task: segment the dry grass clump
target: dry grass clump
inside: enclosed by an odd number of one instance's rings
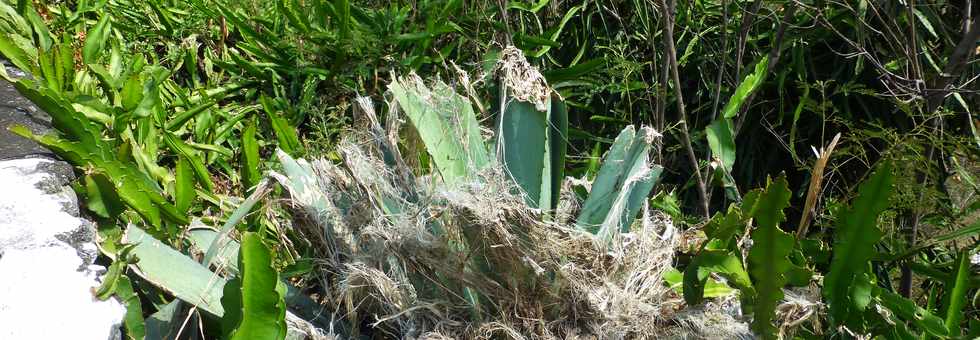
[[[645,211],[630,233],[618,234],[610,246],[577,229],[564,218],[544,219],[541,212],[528,207],[499,167],[492,166],[480,172],[475,180],[449,187],[434,176],[414,176],[370,112],[363,112],[369,117],[369,131],[352,134],[340,144],[341,163],[321,161],[292,163],[284,160],[287,174],[275,174],[291,190],[292,201],[305,218],[303,232],[319,252],[324,302],[344,324],[353,325],[350,334],[369,333],[376,338],[459,339],[503,338],[522,339],[605,339],[728,336],[747,333],[745,326],[718,308],[679,312],[683,300],[663,283],[662,274],[671,267],[678,238],[668,217]],[[556,216],[570,216],[578,206],[575,196],[564,195]]]
[[[321,259],[319,288],[335,319],[350,327],[346,335],[370,334],[373,338],[442,339],[618,339],[735,336],[749,331],[720,306],[704,305],[696,311],[682,310],[683,301],[663,280],[664,273],[671,269],[680,238],[668,217],[645,209],[629,230],[619,230],[619,215],[610,214],[606,222],[616,226],[596,235],[573,222],[582,205],[571,186],[592,187],[589,181],[566,178],[556,210],[545,212],[531,207],[506,168],[478,149],[485,143],[467,100],[439,81],[431,89],[413,74],[393,81],[393,95],[401,99],[389,106],[384,130],[368,98],[359,98],[357,107],[361,125],[338,144],[339,162],[294,160],[280,153],[284,174],[273,174],[288,190],[304,222],[302,230]],[[518,49],[507,48],[496,68],[507,91],[500,99],[529,102],[545,111],[552,91],[536,68],[530,66]],[[430,153],[437,149],[436,164],[426,168],[401,156],[401,150],[413,151],[418,139],[423,139]],[[639,163],[638,167],[648,170],[632,172],[622,185],[627,189],[651,175],[651,164]],[[402,108],[416,128],[400,132]],[[640,129],[646,148],[656,136],[652,129]]]

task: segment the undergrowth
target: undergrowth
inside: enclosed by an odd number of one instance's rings
[[[124,323],[128,338],[316,338],[331,335],[347,338],[568,338],[717,337],[808,338],[970,338],[980,335],[978,258],[980,170],[976,83],[980,21],[969,3],[778,1],[544,1],[476,2],[429,0],[407,2],[167,0],[4,1],[0,3],[0,51],[8,61],[1,74],[52,118],[54,132],[40,136],[21,126],[3,127],[43,144],[77,168],[75,189],[98,228],[101,261],[110,267],[97,297],[120,299],[129,309]]]

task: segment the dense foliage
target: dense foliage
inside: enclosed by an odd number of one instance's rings
[[[301,318],[321,327],[328,325],[347,336],[388,337],[399,328],[357,313],[404,313],[337,299],[340,270],[356,258],[301,231],[311,216],[276,199],[287,196],[300,203],[308,192],[278,189],[265,175],[277,168],[294,180],[310,169],[289,168],[288,160],[303,157],[349,165],[355,163],[339,148],[343,136],[370,134],[385,144],[372,151],[405,186],[408,178],[437,178],[449,185],[474,181],[472,170],[499,161],[535,218],[527,226],[565,222],[603,246],[616,245],[622,235],[649,225],[648,207],[672,218],[681,238],[662,280],[689,308],[736,296],[752,332],[764,338],[797,337],[967,338],[980,335],[980,262],[980,132],[978,84],[980,25],[973,2],[857,1],[548,1],[473,2],[438,0],[351,3],[345,0],[103,0],[47,1],[7,0],[0,4],[0,52],[9,62],[2,75],[50,116],[56,132],[41,136],[17,125],[10,130],[45,145],[78,168],[76,189],[99,228],[100,249],[111,268],[98,297],[116,296],[127,305],[126,332],[132,338],[170,338],[168,331],[238,338],[282,338]],[[469,254],[482,235],[467,234],[445,256],[463,255],[465,271],[516,292],[533,291],[550,310],[535,311],[552,318],[566,307],[549,294],[568,288],[555,268],[543,279],[515,259]],[[486,292],[469,281],[440,277],[438,287],[466,296],[471,323],[507,313],[489,304]],[[176,268],[189,268],[204,283],[216,272],[222,286],[171,279]],[[412,72],[443,81],[426,93],[401,77]],[[365,97],[381,103],[376,120],[364,122]],[[179,314],[199,318],[186,329],[168,322]],[[399,198],[436,211],[440,206],[409,195]],[[337,315],[318,320],[312,311],[320,304]],[[369,200],[373,209],[397,215],[385,202]],[[133,240],[153,240],[167,247],[142,247]],[[540,329],[520,328],[520,336],[540,336]],[[422,294],[423,279],[406,278]],[[443,122],[425,117],[433,111],[442,112]],[[383,269],[399,261],[367,264]],[[488,268],[514,274],[503,278]],[[535,243],[521,251],[538,252]]]

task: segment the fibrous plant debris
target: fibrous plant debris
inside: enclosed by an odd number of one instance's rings
[[[396,338],[455,339],[503,338],[524,339],[601,339],[741,337],[749,335],[747,325],[733,317],[732,309],[710,304],[682,311],[684,300],[666,285],[662,275],[672,267],[679,237],[668,217],[645,208],[630,229],[601,237],[577,227],[567,216],[575,216],[580,203],[576,195],[561,195],[555,215],[563,218],[543,218],[543,210],[530,206],[497,160],[488,160],[487,166],[466,168],[469,174],[450,182],[437,172],[417,177],[418,170],[407,167],[391,137],[398,132],[383,130],[369,101],[359,100],[360,112],[370,127],[350,134],[339,144],[340,162],[294,160],[284,153],[278,154],[285,172],[272,175],[290,190],[293,203],[304,217],[303,230],[323,259],[320,271],[325,304],[352,327],[351,333],[368,332],[376,336]],[[468,122],[451,104],[440,108],[446,122]],[[441,92],[422,91],[429,95],[463,99],[446,87],[438,86]],[[465,141],[472,141],[469,128],[450,127]],[[648,146],[654,132],[644,127],[640,132]],[[407,78],[413,88],[426,88],[417,77]],[[551,90],[542,82],[546,99]]]

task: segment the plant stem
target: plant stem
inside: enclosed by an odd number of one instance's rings
[[[676,57],[676,51],[673,39],[674,19],[674,15],[676,0],[661,0],[664,20],[666,21],[665,28],[665,35],[664,39],[666,50],[666,56],[670,70],[670,75],[672,79],[675,89],[677,108],[680,122],[682,142],[691,163],[692,169],[697,183],[703,216],[709,219],[709,203],[707,199],[707,195],[705,182],[700,172],[698,161],[694,152],[688,129],[687,119],[682,92],[682,86],[679,79],[678,68]]]

